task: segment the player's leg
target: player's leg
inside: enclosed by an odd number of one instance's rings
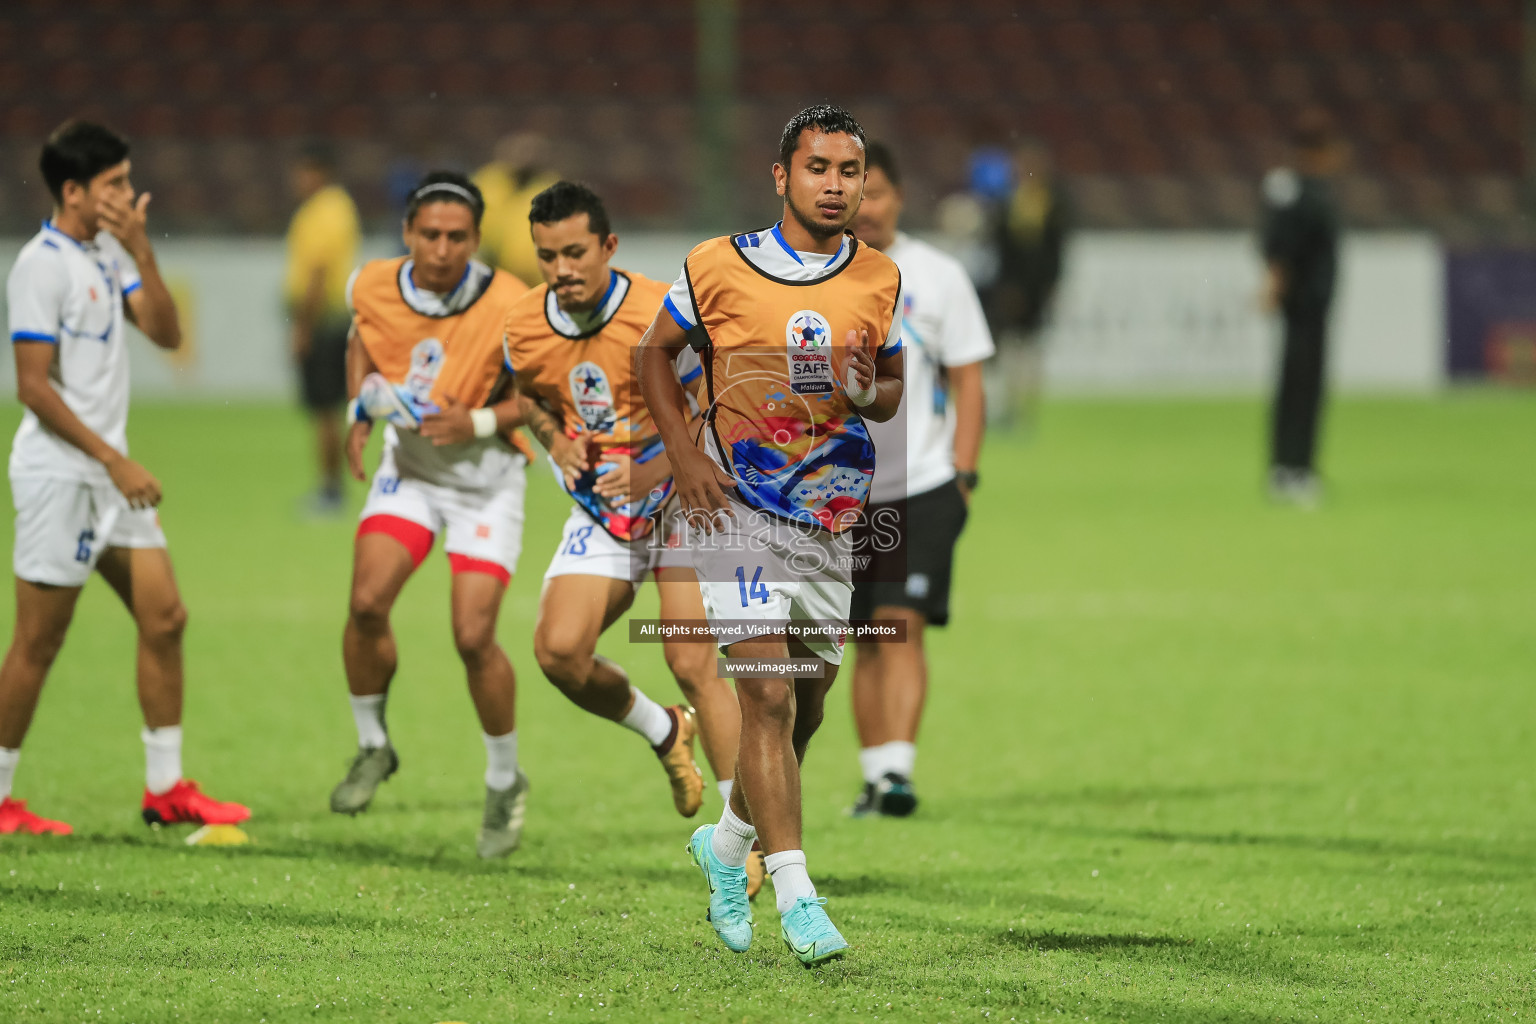
[[[487,755],[485,809],[476,847],[482,859],[508,855],[520,844],[528,784],[519,767],[515,711],[516,686],[513,665],[495,636],[498,614],[509,577],[499,566],[465,560],[456,560],[452,586],[452,625],[455,645],[466,672],[470,694],[480,722]]]
[[[236,824],[250,817],[249,808],[237,803],[217,801],[201,793],[196,783],[184,777],[182,767],[183,638],[188,617],[175,580],[173,566],[153,514],[125,510],[114,529],[115,544],[103,552],[96,567],[133,617],[137,631],[136,675],[138,695],[144,722],[142,737],[145,748],[146,771],[142,813],[147,824]]]
[[[578,706],[640,734],[651,747],[668,777],[675,809],[686,818],[695,815],[702,805],[703,779],[692,752],[697,726],[693,710],[686,705],[663,706],[632,685],[622,666],[594,652],[599,636],[632,605],[637,581],[648,571],[650,554],[643,542],[625,543],[615,540],[578,509],[571,513],[560,545],[545,575],[534,639],[536,657],[547,678]]]
[[[903,621],[906,639],[900,643],[858,643],[852,682],[854,717],[860,744],[860,763],[866,786],[851,813],[857,816],[878,812],[903,815],[915,808],[916,798],[910,794],[910,781],[915,763],[917,733],[927,693],[928,673],[922,634],[928,623],[923,613],[912,608],[884,605],[874,608],[873,619]]]
[[[662,645],[668,665],[698,720],[701,743],[715,777],[723,802],[728,806],[735,783],[736,759],[740,734],[740,711],[731,682],[717,673],[718,650],[713,643],[669,641]],[[654,571],[660,597],[659,610],[661,619],[700,620],[706,618],[695,571],[689,566],[659,565]],[[767,877],[762,848],[753,842],[746,861],[748,900],[755,899]]]
[[[318,487],[310,502],[310,511],[322,515],[333,515],[341,512],[343,503],[342,478],[342,443],[343,411],[347,397],[345,362],[349,320],[332,318],[317,325],[312,335],[309,350],[300,362],[302,395],[312,425],[319,476]]]
[[[353,815],[367,808],[379,785],[398,769],[399,759],[389,739],[385,713],[388,689],[399,662],[389,614],[403,586],[430,549],[434,534],[427,526],[401,516],[382,512],[368,515],[366,511],[354,543],[354,565],[347,620],[343,633],[343,657],[350,703],[358,736],[358,751],[345,779],[331,793],[331,810]]]
[[[729,680],[720,677],[717,671],[718,649],[711,643],[669,642],[662,644],[666,661],[687,701],[695,709],[704,754],[719,783],[723,801],[727,800],[733,782],[740,729],[740,714],[735,693]],[[705,616],[696,576],[692,568],[660,567],[654,571],[659,595],[659,614],[662,619],[704,620]]]
[[[67,834],[72,830],[68,824],[39,817],[26,810],[25,802],[10,798],[21,747],[33,717],[47,675],[62,646],[80,591],[80,586],[58,586],[27,581],[18,577],[15,584],[15,624],[12,641],[0,669],[0,834],[18,832]]]
[[[601,633],[631,606],[635,588],[626,580],[593,575],[568,574],[546,579],[542,590],[534,636],[535,655],[546,677],[577,706],[608,720],[621,721],[634,702],[633,692],[623,668],[594,652]]]
[[[9,796],[22,741],[27,732],[47,675],[62,645],[82,586],[91,574],[117,518],[129,510],[118,495],[112,504],[85,482],[12,475],[10,483],[16,513],[13,564],[16,581],[16,619],[11,646],[0,669],[0,833],[20,831],[68,834],[70,826],[38,817]]]
[[[859,644],[852,689],[864,787],[851,812],[856,816],[872,813],[906,816],[918,806],[913,781],[917,737],[928,688],[928,668],[924,638],[927,627],[947,625],[955,549],[968,517],[967,503],[957,484],[952,481],[897,503],[899,536],[921,539],[920,543],[897,543],[889,552],[875,552],[872,577],[859,581],[853,598],[857,616],[902,623],[905,638],[900,642]]]

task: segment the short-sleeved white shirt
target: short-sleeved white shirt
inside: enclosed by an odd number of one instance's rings
[[[905,353],[903,399],[897,415],[884,423],[868,422],[869,432],[882,461],[888,453],[906,450],[906,476],[876,472],[869,500],[882,504],[927,492],[954,478],[953,448],[956,418],[941,368],[971,364],[993,356],[995,349],[977,294],[962,264],[938,248],[900,232],[885,254],[897,264],[902,273],[904,310],[902,337]]]
[[[84,244],[48,223],[24,246],[10,272],[7,287],[11,342],[44,342],[56,347],[49,380],[73,413],[108,444],[126,455],[128,449],[126,431],[129,401],[129,371],[125,337],[124,298],[142,286],[136,266],[118,241],[105,231]],[[48,429],[28,409],[14,438],[9,467],[10,476],[63,478],[98,484],[111,482],[104,466]]]

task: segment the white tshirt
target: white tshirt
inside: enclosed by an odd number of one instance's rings
[[[124,298],[142,286],[136,267],[119,242],[105,231],[83,244],[48,223],[21,250],[8,278],[7,293],[11,342],[44,342],[56,346],[49,381],[75,415],[110,446],[127,455],[126,429],[129,400],[129,366],[124,334]],[[45,427],[31,410],[26,411],[13,443],[8,472],[14,478],[39,477],[68,479],[95,484],[111,484],[104,466]]]
[[[907,476],[876,472],[869,500],[882,504],[931,491],[954,478],[953,448],[956,420],[942,368],[965,365],[992,357],[995,346],[975,290],[961,262],[938,248],[900,232],[885,253],[902,271],[904,305],[903,341],[906,352],[902,403],[895,418],[882,423],[869,422],[867,427],[881,457],[905,449]],[[906,423],[905,437],[899,426]]]

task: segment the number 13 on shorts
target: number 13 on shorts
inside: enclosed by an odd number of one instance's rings
[[[769,601],[770,593],[766,585],[760,582],[760,577],[763,570],[761,566],[756,566],[749,584],[747,580],[744,566],[738,566],[735,572],[739,587],[741,606],[745,609],[749,604],[749,600],[755,599],[765,604]]]

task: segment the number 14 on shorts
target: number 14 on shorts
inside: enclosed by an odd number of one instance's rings
[[[740,566],[734,571],[738,582],[742,608],[748,607],[750,599],[755,599],[766,605],[770,596],[767,586],[759,581],[763,570],[762,566],[756,566],[749,584],[747,580],[744,566]]]

